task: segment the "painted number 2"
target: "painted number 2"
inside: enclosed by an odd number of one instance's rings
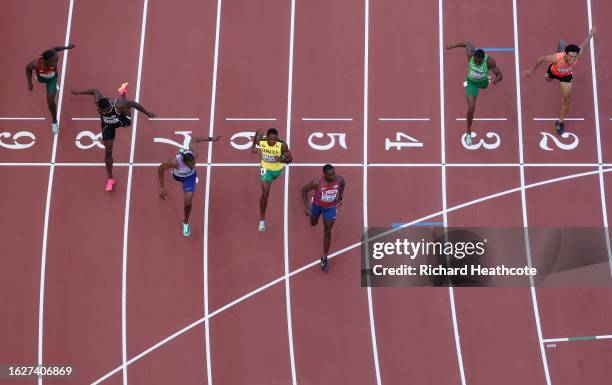
[[[565,132],[561,136],[561,138],[566,139],[572,138],[572,140],[564,143],[556,137],[549,133],[541,132],[542,138],[539,143],[540,148],[546,151],[553,151],[554,149],[548,146],[549,140],[553,142],[557,148],[567,151],[575,149],[579,145],[579,140],[578,136],[572,133]]]
[[[465,137],[467,133],[462,135],[461,140],[463,147],[469,150],[476,150],[482,147],[488,150],[491,150],[499,148],[501,144],[501,138],[497,133],[493,132],[487,132],[485,136],[488,139],[493,139],[489,141],[485,141],[485,139],[479,139],[475,141],[477,134],[474,132],[472,132],[471,135],[473,141],[471,145],[468,146],[465,142]]]
[[[177,135],[182,135],[183,137],[183,142],[182,144],[172,140],[165,138],[157,138],[159,137],[154,138],[154,142],[157,143],[163,143],[175,146],[179,148],[180,149],[185,149],[189,148],[187,147],[191,139],[191,131],[175,131],[174,133]]]

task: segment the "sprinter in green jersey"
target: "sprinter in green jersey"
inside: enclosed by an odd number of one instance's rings
[[[451,49],[463,46],[466,50],[468,60],[467,77],[464,83],[466,90],[468,109],[466,114],[467,130],[464,138],[465,142],[468,146],[472,144],[472,125],[477,97],[480,89],[486,89],[490,83],[495,85],[502,80],[502,74],[494,59],[488,55],[481,49],[476,49],[472,43],[468,42],[463,42],[450,45],[446,45],[446,49]],[[489,72],[495,73],[495,78],[491,81],[489,76]]]

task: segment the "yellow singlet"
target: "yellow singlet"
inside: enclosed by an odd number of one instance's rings
[[[274,158],[282,156],[282,142],[279,140],[277,140],[274,146],[269,146],[265,137],[260,140],[259,144],[262,156],[261,166],[269,170],[274,171],[278,171],[283,169],[284,163],[278,161]]]

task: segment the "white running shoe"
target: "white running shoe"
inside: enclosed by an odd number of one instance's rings
[[[266,228],[265,221],[266,220],[260,220],[258,228],[258,231],[263,232],[264,232]]]
[[[59,123],[57,122],[53,123],[52,124],[52,131],[53,135],[54,135],[58,134],[59,130]]]
[[[464,135],[464,139],[465,143],[467,146],[471,146],[472,144],[472,138],[471,134],[467,133]]]

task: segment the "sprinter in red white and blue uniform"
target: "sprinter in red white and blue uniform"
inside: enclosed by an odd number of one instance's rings
[[[321,259],[321,267],[323,271],[328,271],[328,257],[331,241],[331,230],[334,224],[337,213],[337,207],[342,205],[343,194],[346,184],[343,178],[335,173],[334,167],[327,163],[323,168],[323,177],[315,179],[301,189],[301,193],[305,209],[305,214],[310,217],[310,224],[315,227],[318,223],[319,217],[323,214],[324,226],[323,251],[323,256]],[[311,189],[315,191],[310,206],[308,200],[308,194]]]
[[[193,137],[189,142],[187,150],[183,150],[173,158],[161,163],[158,169],[158,173],[160,189],[159,195],[161,199],[165,199],[168,192],[164,185],[164,174],[166,170],[171,170],[172,175],[175,180],[182,183],[184,195],[184,206],[183,235],[186,237],[190,235],[190,229],[188,223],[192,205],[191,203],[197,181],[196,160],[198,154],[196,144],[203,141],[217,141],[221,138],[219,136],[214,138],[208,137],[209,138]]]

